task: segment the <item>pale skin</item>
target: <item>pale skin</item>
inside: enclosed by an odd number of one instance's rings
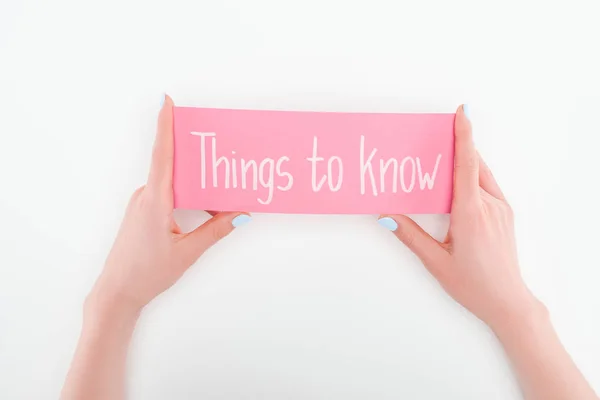
[[[527,288],[520,273],[515,243],[512,212],[498,185],[473,145],[470,123],[461,105],[457,111],[455,122],[455,179],[450,228],[444,243],[436,241],[408,217],[401,215],[382,216],[379,220],[416,254],[445,291],[493,330],[511,361],[527,400],[590,400],[598,398],[560,342],[553,328],[546,308]],[[61,395],[61,400],[119,400],[125,398],[125,367],[130,340],[142,309],[158,295],[172,286],[207,249],[249,218],[245,213],[217,213],[207,222],[190,233],[183,233],[173,219],[172,171],[173,163],[172,100],[167,96],[159,114],[157,133],[147,184],[133,194],[117,237],[101,274],[85,302],[83,328],[74,358]]]

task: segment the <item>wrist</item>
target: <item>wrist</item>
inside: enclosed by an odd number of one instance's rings
[[[86,298],[84,305],[84,325],[104,325],[109,324],[128,325],[135,324],[141,312],[142,308],[133,302],[125,296],[123,296],[103,283],[102,278],[100,278]]]
[[[486,323],[500,339],[515,334],[520,336],[525,333],[537,331],[541,328],[546,327],[550,322],[549,314],[546,306],[528,291],[525,295],[520,297],[512,304],[507,306],[497,313]]]

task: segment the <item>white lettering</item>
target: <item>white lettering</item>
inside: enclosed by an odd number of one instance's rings
[[[253,168],[253,177],[252,181],[253,186],[253,190],[257,190],[257,165],[256,161],[252,160],[249,160],[246,164],[246,162],[242,157],[241,161],[242,183],[242,189],[246,189],[247,187],[247,173],[251,165]]]
[[[383,193],[385,192],[385,175],[391,164],[393,164],[393,171],[392,192],[395,193],[397,192],[398,168],[398,161],[394,158],[390,158],[385,164],[382,158],[380,161],[380,192]]]
[[[427,172],[423,176],[422,169],[420,160],[418,157],[416,158],[420,184],[420,189],[424,191],[425,184],[429,190],[433,189],[438,168],[442,155],[438,154],[431,178]]]
[[[316,176],[317,172],[317,165],[316,165],[318,161],[322,161],[325,160],[321,157],[317,157],[317,138],[316,135],[313,139],[313,148],[312,157],[306,159],[311,162],[312,170],[312,176],[311,174],[312,179],[311,181],[312,185],[312,189],[315,193],[319,191],[323,185],[326,178],[324,175],[318,183],[316,182],[317,178]]]
[[[405,157],[401,163],[400,168],[400,178],[402,190],[407,193],[411,192],[413,190],[415,183],[416,172],[415,167],[415,161],[410,157]],[[405,178],[405,171],[404,169],[406,162],[410,162],[412,165],[411,172],[412,172],[410,184],[408,188],[406,187]]]
[[[268,204],[272,201],[273,193],[274,168],[274,160],[269,158],[265,158],[260,164],[259,169],[259,179],[261,184],[264,188],[268,188],[268,196],[266,200],[262,200],[258,198],[259,203],[264,204],[264,205]],[[268,170],[269,174],[267,180],[264,179],[264,175],[265,167],[267,164],[269,165]]]
[[[205,141],[205,137],[212,137],[217,135],[213,132],[189,132],[195,136],[200,136],[201,140],[201,186],[203,189],[206,188],[206,158]]]
[[[328,159],[328,185],[331,191],[336,192],[341,188],[343,179],[343,166],[341,158],[336,156],[334,156]],[[338,167],[338,176],[336,185],[334,187],[332,180],[332,174],[333,176],[332,167],[333,161],[337,161]]]
[[[233,182],[232,184],[233,188],[237,188],[237,176],[236,159],[232,157],[232,178]],[[232,151],[232,155],[235,155],[235,151]]]
[[[364,135],[361,135],[360,150],[360,162],[361,194],[365,194],[365,172],[368,170],[371,180],[371,185],[374,196],[377,196],[377,192],[373,173],[372,168],[371,161],[375,154],[377,150],[376,148],[373,149],[365,164],[364,157],[364,143],[365,139]]]
[[[216,136],[212,140],[212,155],[213,177],[213,185],[215,188],[218,187],[218,166],[223,162],[225,166],[225,188],[229,188],[229,181],[230,167],[229,160],[224,156],[222,156],[217,159],[216,150]]]
[[[288,178],[288,182],[286,186],[285,187],[279,186],[276,188],[282,191],[286,191],[290,190],[293,184],[293,176],[288,172],[281,172],[281,164],[285,161],[289,161],[290,159],[286,156],[282,156],[278,161],[276,165],[276,169],[277,175],[281,177],[285,176]]]

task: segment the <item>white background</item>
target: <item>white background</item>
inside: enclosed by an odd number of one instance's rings
[[[0,0],[0,399],[57,399],[79,334],[83,300],[102,267],[130,193],[145,181],[161,94],[170,93],[178,105],[291,110],[401,112],[453,112],[460,103],[470,103],[476,143],[515,209],[521,264],[527,283],[549,308],[561,339],[595,389],[600,391],[600,263],[598,259],[600,94],[597,1],[293,1],[151,1]],[[446,296],[411,253],[376,223],[376,216],[312,216],[254,215],[255,219],[208,252],[173,289],[156,299],[142,316],[132,347],[131,399],[520,399],[520,392],[502,351],[489,330]],[[444,237],[448,216],[422,216],[416,219],[437,237]],[[177,214],[184,227],[191,228],[205,217],[200,211]]]

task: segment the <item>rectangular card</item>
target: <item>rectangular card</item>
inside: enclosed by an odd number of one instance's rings
[[[244,110],[174,107],[174,199],[176,208],[277,213],[332,214],[429,214],[448,213],[451,206],[454,158],[454,114],[402,114],[311,112]]]

